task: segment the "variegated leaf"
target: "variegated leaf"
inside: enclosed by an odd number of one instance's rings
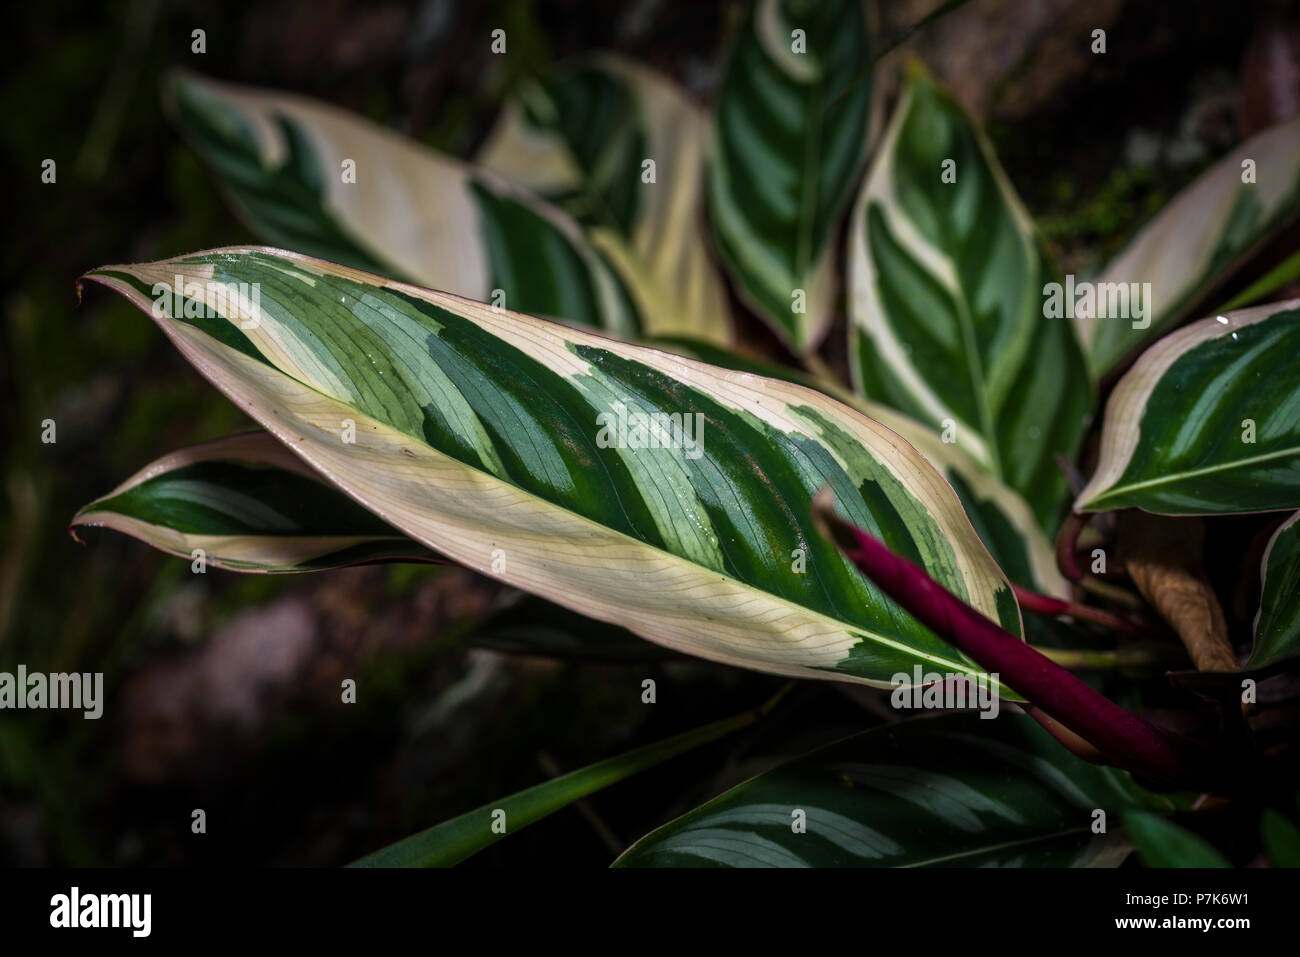
[[[484,302],[630,335],[654,325],[573,219],[529,192],[495,175],[429,149],[382,126],[304,97],[245,88],[179,73],[168,90],[171,111],[192,144],[213,167],[244,220],[267,241],[312,255],[427,285]]]
[[[199,551],[207,565],[242,572],[295,573],[380,561],[438,561],[429,550],[387,524],[330,485],[267,432],[253,432],[189,447],[154,461],[109,493],[81,509],[70,523],[72,527],[102,526],[125,533],[164,551],[189,559]]]
[[[1106,308],[1099,305],[1102,295],[1073,313],[1092,368],[1102,376],[1143,344],[1184,316],[1236,269],[1256,249],[1300,213],[1300,119],[1294,119],[1257,134],[1214,165],[1161,210],[1092,282],[1092,288],[1105,291]],[[1115,314],[1121,311],[1110,308],[1111,290],[1133,292],[1132,284],[1149,284],[1143,316]]]
[[[751,779],[640,839],[619,858],[615,866],[688,867],[1022,867],[1117,866],[1128,853],[1126,842],[1093,831],[1097,808],[1114,817],[1128,809],[1172,810],[1171,802],[1141,790],[1127,773],[1090,764],[1072,755],[1025,715],[1002,714],[990,722],[973,715],[954,715],[889,725],[840,741]]]
[[[731,339],[729,307],[723,282],[711,259],[702,227],[706,149],[709,130],[706,114],[667,77],[615,54],[594,55],[546,80],[525,86],[521,95],[507,103],[496,126],[478,154],[476,162],[568,210],[586,229],[591,242],[606,255],[652,319],[648,330],[656,335],[682,334],[722,343]]]
[[[1261,562],[1261,592],[1260,605],[1254,620],[1254,644],[1246,668],[1260,668],[1300,654],[1300,521],[1300,511],[1285,521],[1270,538]]]
[[[707,365],[295,254],[261,247],[211,251],[157,263],[102,268],[89,275],[149,312],[192,364],[307,463],[381,518],[431,548],[476,570],[685,653],[770,672],[884,684],[916,663],[958,673],[979,671],[876,590],[814,529],[811,494],[829,485],[848,521],[870,529],[980,611],[1020,634],[1019,612],[1006,581],[976,536],[949,486],[907,442],[859,413],[803,387]],[[185,280],[179,297],[170,288],[177,273]]]
[[[1296,357],[1300,352],[1300,300],[1290,300],[1207,318],[1165,337],[1140,357],[1114,388],[1106,408],[1097,470],[1077,499],[1077,511],[1101,511],[1132,506],[1160,514],[1182,515],[1254,512],[1300,508],[1300,376],[1296,370]]]
[[[914,64],[900,101],[856,203],[849,226],[850,356],[856,385],[870,398],[891,406],[948,435],[999,479],[1026,497],[1042,525],[1052,527],[1067,490],[1053,454],[1074,455],[1093,399],[1084,360],[1068,321],[1045,316],[1043,289],[1053,276],[1029,218],[982,134],[952,97]]]
[[[734,41],[717,97],[715,135],[709,175],[709,211],[717,247],[740,293],[796,352],[811,351],[823,337],[832,318],[836,286],[831,237],[866,153],[871,84],[859,76],[869,61],[868,29],[862,0],[757,0]]]

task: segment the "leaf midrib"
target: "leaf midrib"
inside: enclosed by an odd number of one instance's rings
[[[819,167],[816,158],[820,151],[822,111],[818,108],[824,84],[823,77],[819,74],[818,80],[809,88],[806,97],[806,108],[811,120],[804,143],[803,168],[803,187],[798,214],[795,251],[796,281],[803,280],[811,267],[813,222],[816,216],[817,195],[820,184]],[[803,338],[796,331],[796,338]]]
[[[1171,473],[1138,482],[1113,486],[1091,500],[1089,505],[1130,492],[1155,487],[1219,472],[1229,472],[1240,468],[1290,456],[1300,455],[1300,446],[1292,446],[1278,451],[1218,465],[1211,465],[1200,468]]]
[[[922,867],[960,859],[982,854],[986,854],[1010,848],[1055,840],[1060,838],[1082,833],[1089,833],[1089,827],[1075,827],[1050,834],[1032,836],[1024,839],[980,847],[975,849],[904,864],[896,865],[900,869],[906,869]]]

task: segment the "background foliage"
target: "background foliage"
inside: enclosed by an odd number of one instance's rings
[[[151,458],[188,443],[224,436],[249,424],[231,404],[206,387],[127,303],[101,294],[77,310],[72,278],[102,262],[156,259],[205,247],[256,240],[230,213],[200,161],[166,122],[158,101],[164,71],[177,64],[239,82],[302,92],[383,122],[453,155],[472,156],[486,136],[498,107],[524,77],[586,50],[612,49],[659,67],[702,99],[716,92],[726,40],[743,13],[741,4],[506,2],[187,4],[136,0],[93,5],[25,4],[13,11],[10,69],[0,90],[11,224],[4,240],[3,558],[0,567],[0,670],[104,670],[109,709],[98,723],[58,711],[0,716],[0,862],[18,864],[345,863],[393,839],[544,778],[752,706],[780,686],[776,680],[612,642],[600,661],[487,653],[538,620],[534,614],[477,626],[499,597],[499,588],[458,568],[351,569],[313,580],[189,574],[188,565],[119,535],[101,534],[85,549],[64,533],[73,512]],[[1267,3],[1187,2],[1173,18],[1156,5],[1110,0],[1060,18],[1095,18],[1113,37],[1107,57],[1080,64],[1060,55],[1010,3],[982,3],[1039,53],[1005,64],[996,34],[948,27],[918,37],[918,50],[988,125],[999,156],[1061,264],[1081,272],[1112,254],[1144,219],[1234,143],[1234,113],[1255,108],[1249,97],[1251,35],[1272,11]],[[555,815],[469,861],[471,867],[563,859],[602,866],[636,837],[784,758],[890,720],[875,693],[818,684],[801,686],[770,719]],[[783,347],[755,322],[745,329],[756,350],[780,357]],[[492,58],[483,39],[496,26],[509,31],[510,56]],[[337,703],[340,678],[356,677],[363,693],[352,709]],[[918,18],[926,4],[899,3],[894,30]],[[49,416],[59,423],[58,444],[41,445],[38,423]],[[1148,704],[1177,693],[1160,680],[1141,690]],[[190,835],[192,808],[208,811],[209,835]],[[39,185],[40,161],[58,160],[58,184]],[[640,704],[640,682],[658,680],[659,704]],[[207,30],[208,54],[190,54],[190,30]]]

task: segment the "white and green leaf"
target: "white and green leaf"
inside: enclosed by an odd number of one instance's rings
[[[917,663],[960,674],[980,670],[892,603],[815,531],[811,495],[829,485],[846,519],[872,531],[974,607],[1019,635],[1019,612],[1007,581],[983,547],[949,485],[906,441],[853,409],[798,385],[727,370],[292,253],[262,248],[231,248],[147,264],[106,267],[88,274],[151,313],[188,361],[317,472],[393,527],[448,558],[572,609],[688,654],[769,672],[885,684]],[[660,417],[654,433],[631,414]],[[170,291],[177,274],[184,280],[182,296]]]
[[[1152,218],[1093,281],[1094,287],[1108,287],[1112,284],[1149,283],[1150,295],[1145,316],[1135,321],[1127,316],[1110,316],[1094,302],[1092,309],[1075,310],[1075,321],[1091,366],[1098,376],[1104,375],[1146,342],[1189,313],[1257,249],[1300,214],[1300,119],[1294,119],[1256,134],[1210,168]]]
[[[1115,386],[1105,411],[1097,469],[1075,504],[1077,511],[1100,511],[1128,507],[1169,515],[1240,513],[1300,508],[1300,375],[1296,374],[1295,358],[1300,352],[1300,300],[1290,300],[1203,319],[1164,338],[1144,353]]]
[[[1072,755],[1026,715],[1004,714],[990,722],[971,714],[900,722],[845,739],[755,777],[641,838],[618,859],[616,867],[1022,867],[1117,866],[1129,850],[1124,841],[1093,831],[1096,809],[1113,816],[1131,808],[1170,811],[1173,803],[1142,790],[1126,772],[1090,764]]]
[[[901,98],[854,207],[849,229],[850,357],[855,383],[867,397],[895,408],[952,438],[1001,481],[1020,492],[1031,504],[1040,523],[1051,528],[1067,491],[1054,455],[1073,456],[1084,429],[1092,400],[1092,385],[1069,321],[1046,316],[1043,287],[1054,278],[1029,216],[1008,181],[984,135],[947,91],[940,88],[917,64],[912,66]]]
[[[267,432],[253,432],[188,447],[152,462],[109,493],[79,510],[70,527],[105,527],[127,534],[163,551],[189,559],[200,553],[211,566],[241,572],[298,573],[372,562],[437,562],[434,553],[384,522],[332,486]]]
[[[254,231],[271,243],[329,260],[445,290],[480,301],[629,335],[653,326],[620,279],[571,217],[524,189],[486,171],[427,148],[380,125],[304,97],[236,86],[179,73],[169,86],[169,108],[189,140],[214,169],[239,213]]]
[[[717,98],[715,132],[709,172],[708,207],[717,249],[740,294],[796,352],[809,352],[822,340],[832,319],[836,292],[832,235],[865,157],[872,85],[860,75],[871,54],[863,0],[757,0],[731,46]]]
[[[725,285],[710,256],[702,224],[709,122],[706,113],[666,76],[614,54],[590,56],[544,80],[527,84],[517,97],[507,102],[497,123],[475,159],[479,165],[525,187],[570,213],[583,225],[592,244],[603,253],[645,309],[647,335],[687,335],[719,343],[731,340],[731,325]]]

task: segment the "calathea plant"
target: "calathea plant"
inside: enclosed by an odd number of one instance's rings
[[[920,65],[908,66],[893,110],[872,141],[871,36],[858,0],[760,1],[734,35],[712,110],[705,111],[663,75],[614,55],[592,56],[519,89],[475,158],[448,157],[324,103],[177,74],[165,92],[166,108],[265,247],[222,247],[150,263],[106,266],[85,275],[143,309],[201,374],[264,428],[165,455],[77,513],[72,525],[112,527],[185,559],[239,572],[308,573],[361,562],[449,560],[683,654],[779,675],[885,688],[896,705],[982,703],[982,714],[909,715],[766,772],[643,837],[617,859],[621,865],[1118,864],[1135,843],[1150,860],[1221,860],[1168,816],[1197,827],[1193,808],[1267,805],[1262,852],[1277,864],[1296,862],[1294,781],[1276,768],[1295,740],[1282,693],[1258,693],[1294,673],[1300,642],[1300,301],[1286,301],[1213,311],[1215,290],[1300,210],[1300,120],[1262,132],[1203,174],[1094,278],[1062,276],[981,129]],[[776,699],[751,711],[553,780],[402,840],[362,863],[450,864],[589,792],[766,716]],[[1201,565],[1210,516],[1262,512],[1260,553],[1241,554],[1237,578],[1260,596],[1250,635],[1230,627]],[[1131,674],[1167,670],[1183,689],[1178,722],[1147,720]],[[735,347],[736,330],[765,322],[794,365]],[[818,352],[842,316],[850,370],[842,379]]]

